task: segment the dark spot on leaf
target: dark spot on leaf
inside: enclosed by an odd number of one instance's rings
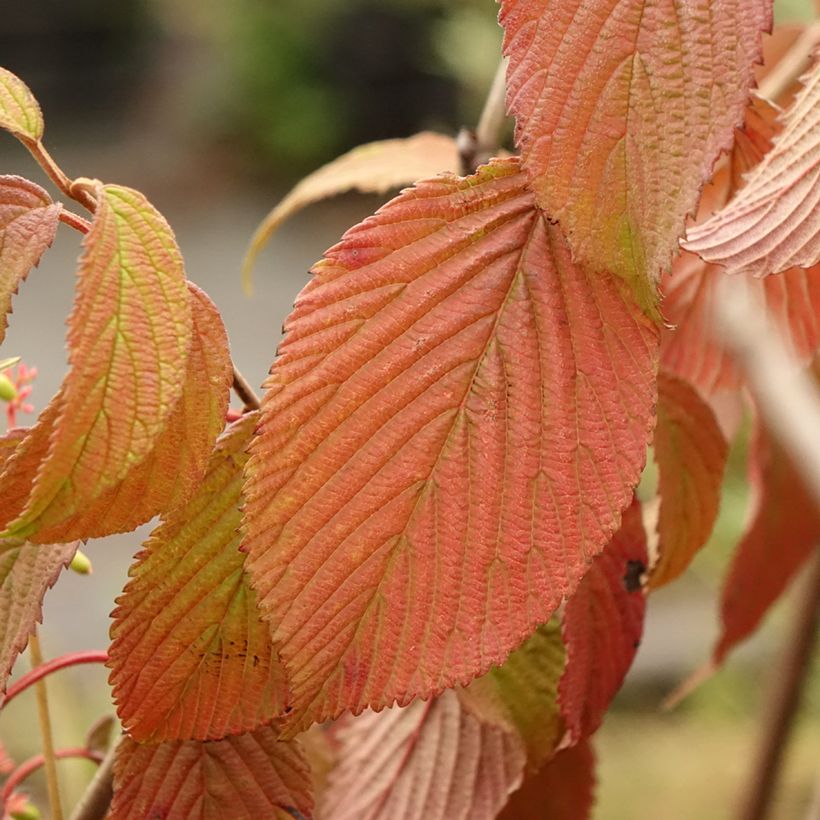
[[[627,560],[626,569],[623,579],[625,589],[629,593],[639,592],[642,588],[641,578],[646,570],[645,564],[639,560]]]

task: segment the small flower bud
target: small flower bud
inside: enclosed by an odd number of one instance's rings
[[[75,572],[82,575],[90,575],[93,571],[93,567],[90,558],[85,553],[78,549],[75,554],[70,563],[69,568]]]
[[[0,373],[0,397],[3,401],[10,402],[14,400],[18,397],[17,389],[11,380],[4,374]]]

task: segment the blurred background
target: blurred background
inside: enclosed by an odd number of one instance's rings
[[[70,176],[90,176],[139,188],[163,211],[178,234],[190,277],[208,291],[223,313],[237,364],[254,385],[260,384],[272,360],[283,320],[312,263],[350,226],[379,205],[375,198],[344,197],[314,207],[298,216],[277,235],[259,260],[254,298],[243,296],[238,270],[249,236],[268,209],[299,177],[357,144],[429,128],[448,133],[475,122],[499,58],[500,37],[494,0],[118,0],[30,0],[4,4],[0,63],[21,76],[38,96],[46,116],[46,145]],[[789,599],[775,612],[763,631],[730,659],[729,665],[672,713],[660,712],[661,699],[708,656],[716,630],[716,594],[732,547],[744,525],[746,505],[742,441],[736,446],[716,534],[685,578],[651,597],[646,637],[629,680],[596,740],[600,758],[598,820],[719,820],[730,817],[759,735],[759,717],[776,674],[780,635],[788,619]],[[40,410],[57,388],[65,370],[64,320],[70,309],[79,238],[66,229],[17,297],[3,356],[18,356],[40,370],[32,400]],[[129,535],[90,543],[86,548],[95,568],[90,578],[66,572],[46,600],[42,639],[47,655],[106,646],[110,613],[132,557],[150,526]],[[773,816],[781,820],[804,817],[820,763],[820,669],[815,667]],[[112,712],[104,670],[90,667],[62,672],[49,682],[58,745],[76,745],[97,716]],[[0,737],[18,761],[40,750],[33,695],[25,695],[0,714]],[[0,134],[0,171],[43,180],[39,170],[12,138]],[[92,764],[65,761],[60,768],[65,805],[73,805],[91,774]],[[776,0],[778,21],[785,23],[809,19],[812,0]],[[43,782],[35,776],[28,784],[41,799]],[[29,667],[23,656],[16,674]]]

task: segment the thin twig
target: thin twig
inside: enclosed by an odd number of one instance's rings
[[[496,155],[500,146],[502,132],[506,118],[506,84],[507,58],[502,58],[492,83],[475,131],[463,128],[457,138],[462,174],[467,175],[474,173],[477,167]]]
[[[817,636],[818,619],[820,610],[820,550],[812,562],[807,585],[797,606],[787,646],[782,661],[777,667],[771,699],[765,717],[763,732],[743,795],[738,820],[764,820],[768,815],[787,745],[806,682],[807,672]]]
[[[44,764],[46,773],[49,801],[53,820],[62,820],[63,816],[59,790],[59,784],[46,684],[45,680],[41,679],[36,682],[35,687],[43,750]],[[36,626],[30,637],[29,646],[32,665],[35,669],[43,665],[43,658]]]
[[[234,363],[233,368],[233,387],[234,391],[238,397],[244,404],[246,412],[260,409],[261,405],[260,400],[251,386]]]
[[[96,202],[89,192],[81,187],[74,186],[73,182],[65,173],[51,156],[41,141],[21,140],[38,164],[58,189],[64,195],[78,202],[93,213],[96,208]]]
[[[103,820],[107,815],[113,795],[113,770],[117,749],[125,735],[121,735],[109,748],[94,777],[70,816],[70,820]]]
[[[90,231],[91,225],[86,219],[64,208],[61,209],[59,217],[60,221],[81,233],[86,234]]]
[[[12,794],[20,784],[34,772],[45,765],[46,759],[45,754],[38,754],[23,762],[9,774],[3,786],[0,803],[7,803]],[[101,754],[85,747],[75,747],[55,750],[54,756],[56,760],[69,759],[85,759],[100,764],[104,758]]]
[[[811,56],[820,41],[820,21],[816,21],[805,29],[788,51],[761,83],[758,91],[758,95],[773,103],[800,78],[809,66]]]

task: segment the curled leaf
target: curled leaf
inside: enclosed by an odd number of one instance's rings
[[[35,142],[41,139],[44,129],[44,122],[39,104],[26,84],[11,72],[4,68],[0,68],[0,127],[8,131],[21,140]]]

